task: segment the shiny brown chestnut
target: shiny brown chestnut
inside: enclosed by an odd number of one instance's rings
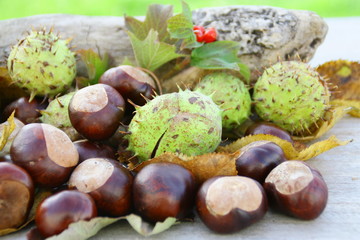
[[[0,157],[0,162],[8,162],[12,163],[11,156],[10,154],[6,154],[1,156]]]
[[[135,212],[141,216],[146,220],[152,222],[164,221],[168,217],[173,217],[178,219],[182,219],[188,216],[192,212],[196,191],[196,185],[194,176],[189,170],[179,165],[171,163],[153,163],[146,166],[138,172],[134,180],[133,189],[133,200]]]
[[[276,125],[272,123],[268,122],[258,122],[253,124],[247,128],[245,135],[267,134],[271,135],[276,136],[289,142],[293,144],[294,142],[291,136],[287,131]]]
[[[29,174],[25,170],[14,164],[6,162],[0,162],[0,225],[0,229],[14,228],[18,227],[25,222],[33,203],[34,197],[34,185],[32,180]]]
[[[69,189],[76,189],[82,192],[89,194],[94,200],[98,210],[101,215],[116,217],[125,215],[131,212],[132,208],[132,191],[133,177],[128,170],[123,167],[120,163],[112,159],[100,158],[91,158],[84,161],[77,166],[70,177],[69,184]]]
[[[4,110],[2,116],[4,122],[9,116],[10,116],[13,111],[15,111],[15,115],[13,115],[25,124],[34,123],[34,122],[38,122],[38,120],[41,115],[39,110],[44,110],[47,106],[48,105],[46,101],[41,100],[37,98],[35,98],[30,101],[29,97],[22,97],[7,105]]]
[[[141,106],[145,104],[146,102],[145,98],[152,99],[155,91],[155,83],[153,79],[147,74],[141,70],[135,67],[127,65],[123,65],[108,69],[99,79],[99,83],[107,84],[115,88],[125,99],[125,100],[130,99],[134,103]]]
[[[198,191],[196,202],[196,208],[200,218],[205,225],[211,230],[218,233],[231,233],[239,231],[253,224],[263,218],[267,211],[268,205],[266,195],[261,185],[256,181],[250,178],[241,176],[216,176],[205,181]]]
[[[271,171],[265,180],[264,187],[271,204],[275,208],[289,215],[305,220],[309,220],[317,218],[322,213],[326,206],[328,197],[328,188],[320,172],[311,167],[303,162],[293,160],[291,161],[287,161],[279,165]]]
[[[16,136],[11,146],[10,152],[11,158],[13,162],[26,170],[31,176],[36,184],[47,187],[55,187],[59,186],[68,180],[73,169],[78,163],[78,152],[68,136],[61,130],[51,125],[42,123],[32,123],[24,126]]]
[[[93,142],[86,139],[81,139],[83,140],[78,140],[74,142],[74,144],[79,154],[79,163],[80,163],[87,159],[97,157],[114,159],[117,157],[115,157],[116,153],[114,149],[108,145],[98,142]]]
[[[125,104],[123,97],[111,86],[104,84],[95,84],[81,89],[76,92],[72,98],[69,105],[69,115],[71,123],[76,130],[87,139],[95,141],[105,140],[111,137],[117,129],[124,114]]]
[[[239,176],[246,176],[258,181],[261,185],[269,173],[272,169],[281,163],[287,160],[281,147],[274,143],[269,141],[256,141],[247,145],[240,149],[240,153],[236,159],[236,168]]]
[[[42,202],[41,202],[36,211],[35,218],[35,222],[38,229],[41,235],[46,238],[54,235],[59,234],[63,231],[68,228],[71,223],[83,220],[87,221],[97,216],[97,210],[95,204],[93,200],[88,194],[84,193],[74,190],[65,190],[51,196],[47,198]]]

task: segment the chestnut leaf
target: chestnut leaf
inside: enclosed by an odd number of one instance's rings
[[[191,65],[197,67],[205,69],[227,69],[240,70],[238,63],[241,63],[237,55],[239,47],[239,43],[232,41],[216,41],[211,43],[205,44],[202,46],[193,50],[191,54]]]
[[[77,51],[82,61],[84,62],[87,69],[89,84],[96,84],[101,76],[109,67],[109,55],[106,53],[101,57],[95,52],[91,49],[81,49]]]
[[[203,45],[202,43],[197,42],[196,37],[193,31],[192,14],[190,9],[188,5],[183,0],[182,3],[182,9],[183,7],[182,13],[176,15],[167,20],[168,27],[168,31],[173,39],[183,39],[182,48],[195,48],[199,47]]]
[[[158,40],[162,42],[170,43],[174,43],[174,40],[170,38],[170,36],[167,30],[167,20],[173,16],[173,6],[171,5],[152,4],[148,7],[145,21],[141,21],[133,17],[125,16],[125,25],[129,32],[131,32],[136,38],[140,40],[144,40],[149,34],[150,30],[155,30],[158,34]]]
[[[102,229],[109,225],[114,223],[120,220],[127,220],[130,225],[132,226],[135,231],[144,236],[149,236],[157,234],[162,232],[168,229],[176,223],[176,219],[171,217],[167,218],[164,222],[157,222],[154,226],[144,221],[143,221],[141,217],[134,214],[131,214],[123,217],[114,218],[106,217],[97,217],[92,219],[88,221],[83,221],[83,220],[70,224],[68,228],[58,235],[53,236],[47,239],[50,240],[78,240],[87,239],[95,235]]]
[[[128,32],[133,49],[134,53],[138,66],[142,67],[151,71],[155,70],[164,64],[174,59],[179,57],[183,57],[185,55],[176,53],[176,46],[168,44],[164,42],[160,42],[158,38],[158,32],[152,29],[151,29],[147,36],[144,40],[139,39],[136,35],[131,32]]]

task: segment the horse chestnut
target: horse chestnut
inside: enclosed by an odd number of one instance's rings
[[[155,92],[155,82],[151,77],[141,70],[135,67],[127,65],[122,65],[112,68],[108,69],[99,79],[99,83],[107,84],[115,88],[125,99],[125,100],[130,99],[134,103],[138,105],[143,105],[147,102],[145,98],[152,99]]]
[[[257,122],[247,128],[245,135],[265,134],[276,136],[293,144],[294,143],[291,136],[287,131],[272,123],[268,122]]]
[[[87,159],[97,157],[115,159],[116,154],[114,149],[108,145],[101,143],[97,142],[93,142],[86,139],[82,139],[82,140],[75,141],[74,144],[79,154],[79,163],[80,163]]]
[[[133,199],[135,211],[146,220],[152,222],[163,221],[168,217],[172,217],[180,219],[187,217],[191,213],[193,206],[196,193],[196,188],[195,179],[192,173],[185,168],[179,165],[171,163],[152,163],[141,169],[134,179],[133,192]]]
[[[241,176],[216,176],[205,181],[198,191],[196,202],[196,208],[200,218],[207,227],[212,230],[219,233],[232,233],[240,230],[260,220],[264,216],[267,211],[268,207],[267,199],[264,191],[261,185],[256,181],[250,178]]]
[[[306,164],[300,161],[285,161],[271,171],[265,180],[264,187],[270,202],[275,208],[292,216],[306,220],[316,219],[323,211],[326,206],[328,197],[328,189],[326,184],[319,171],[312,168]]]
[[[23,224],[27,217],[30,209],[32,207],[34,196],[34,185],[32,180],[28,173],[23,169],[19,167],[14,164],[6,162],[0,162],[0,226],[0,230],[10,228],[16,228]]]
[[[69,184],[70,189],[76,189],[82,192],[87,193],[93,198],[99,212],[104,215],[115,217],[121,216],[129,213],[132,209],[132,191],[133,177],[128,170],[123,167],[120,163],[112,159],[100,158],[91,158],[84,161],[77,166],[70,177]]]
[[[84,193],[74,190],[64,190],[53,195],[45,199],[38,207],[36,211],[35,220],[36,225],[41,235],[46,238],[54,235],[59,234],[66,229],[67,229],[70,224],[82,220],[89,220],[97,216],[97,210],[95,204],[93,200],[88,194]]]
[[[272,169],[281,163],[287,160],[281,147],[274,143],[269,141],[256,141],[247,145],[240,149],[240,153],[236,160],[236,168],[239,176],[246,176],[258,181],[258,182],[262,184],[269,173]]]
[[[123,97],[111,86],[104,84],[95,84],[81,89],[76,92],[72,98],[69,105],[69,115],[71,123],[76,130],[87,139],[95,141],[105,140],[111,137],[115,132],[119,126],[125,111],[125,103]]]
[[[13,162],[26,170],[37,184],[48,187],[55,187],[59,186],[68,180],[73,169],[78,163],[79,155],[74,145],[66,134],[59,129],[51,125],[42,123],[30,123],[21,128],[21,129],[14,139],[10,151],[11,158]]]
[[[44,110],[47,106],[47,102],[43,101],[38,100],[40,99],[35,98],[30,101],[29,97],[22,97],[12,102],[8,105],[5,108],[2,115],[3,121],[4,121],[10,116],[13,111],[15,111],[15,117],[21,121],[25,124],[33,123],[38,121],[39,117],[41,116],[40,111],[40,110]]]

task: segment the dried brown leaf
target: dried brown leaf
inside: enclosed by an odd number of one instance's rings
[[[209,178],[220,175],[235,175],[237,174],[235,162],[236,158],[235,159],[236,153],[211,153],[193,157],[188,157],[183,155],[179,155],[172,153],[164,153],[164,154],[144,162],[132,169],[138,171],[149,164],[163,162],[168,162],[178,164],[186,168],[192,172],[199,183],[203,182]]]
[[[331,137],[327,139],[313,144],[306,148],[302,149],[302,148],[298,149],[294,147],[291,143],[275,136],[263,134],[258,134],[256,135],[252,135],[238,139],[238,140],[224,147],[219,147],[216,151],[220,153],[223,152],[232,153],[237,151],[248,144],[253,142],[258,141],[264,140],[273,142],[279,145],[283,149],[285,156],[288,160],[301,160],[305,161],[333,148],[339,146],[345,145],[350,141],[342,141],[338,140],[335,136],[331,136]]]
[[[360,100],[360,63],[358,62],[343,60],[338,60],[334,61],[330,61],[323,64],[317,67],[317,71],[328,80],[327,82],[329,86],[332,91],[331,99],[341,99],[356,100]]]

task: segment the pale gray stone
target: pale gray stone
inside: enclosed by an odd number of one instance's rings
[[[324,41],[328,28],[326,23],[320,16],[313,12],[298,10],[290,10],[279,8],[263,6],[231,6],[194,10],[193,15],[194,23],[207,27],[215,27],[218,31],[220,40],[232,40],[240,43],[239,55],[242,61],[247,64],[252,69],[259,69],[275,62],[279,59],[283,60],[298,59],[309,61],[313,56],[318,46]]]

